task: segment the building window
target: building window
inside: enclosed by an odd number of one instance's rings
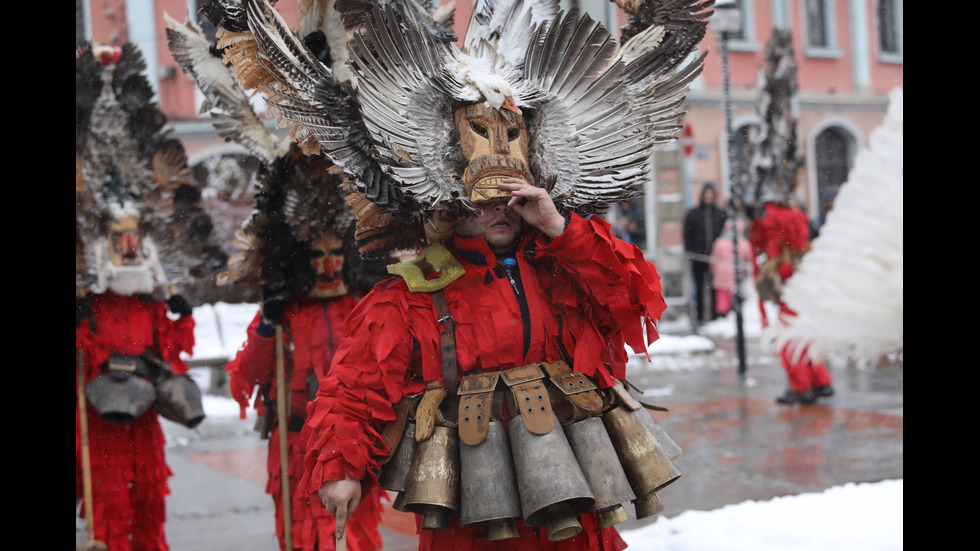
[[[759,48],[755,43],[754,10],[754,3],[746,0],[735,0],[739,14],[739,26],[737,30],[729,33],[730,45],[733,51],[755,51]]]
[[[826,0],[805,0],[806,42],[809,47],[818,48],[828,48],[831,46],[829,29],[828,10]]]
[[[744,0],[736,0],[737,7],[741,16],[739,29],[731,33],[729,38],[738,41],[745,40],[749,37],[749,33],[747,31],[747,24],[751,19],[751,12],[746,10],[747,6],[747,2]]]
[[[819,215],[822,219],[829,208],[841,185],[846,182],[850,171],[854,139],[848,132],[839,127],[830,127],[821,132],[816,138],[815,143],[817,190],[819,206]]]
[[[801,12],[801,27],[804,33],[803,41],[804,49],[803,54],[809,57],[826,58],[840,58],[842,54],[838,43],[835,22],[835,6],[832,0],[803,0]]]
[[[894,0],[878,0],[877,15],[878,42],[880,53],[885,57],[899,57],[903,54],[902,33],[901,2]]]

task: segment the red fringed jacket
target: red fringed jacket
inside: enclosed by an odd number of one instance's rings
[[[780,258],[786,250],[793,252],[792,258],[796,259],[808,250],[810,243],[809,235],[810,231],[809,224],[805,214],[801,209],[767,202],[763,216],[755,219],[751,222],[749,239],[756,254],[763,254],[772,259]],[[788,262],[782,262],[779,267],[779,273],[783,280],[787,280],[793,275],[794,265]]]
[[[169,494],[167,479],[173,474],[165,462],[165,439],[156,411],[152,406],[131,424],[108,423],[88,404],[88,416],[90,456],[93,481],[93,520],[96,540],[105,541],[111,550],[145,549],[165,551],[165,496]],[[85,384],[99,375],[101,367],[113,353],[137,356],[150,352],[169,363],[175,374],[187,373],[188,369],[181,353],[190,353],[194,344],[194,319],[188,315],[171,320],[165,302],[107,292],[92,296],[93,327],[87,320],[76,329],[76,352],[80,348],[84,350]],[[81,437],[78,406],[76,401],[76,495],[82,497]],[[84,508],[91,504],[84,504],[80,515],[84,518]]]
[[[636,247],[613,237],[608,223],[596,216],[589,220],[573,214],[564,233],[552,240],[528,230],[523,237],[517,261],[527,308],[526,319],[509,281],[482,237],[473,239],[455,238],[450,248],[466,273],[443,290],[454,321],[459,374],[474,370],[499,370],[537,362],[561,360],[559,345],[569,353],[575,370],[594,377],[603,387],[625,377],[626,344],[639,352],[659,337],[655,327],[665,309],[658,272]],[[321,382],[316,400],[311,403],[304,435],[308,441],[304,487],[313,496],[325,481],[344,479],[345,474],[373,485],[379,459],[390,453],[380,436],[385,423],[395,418],[393,407],[403,395],[423,390],[425,381],[441,379],[440,325],[430,294],[410,291],[402,278],[393,278],[378,284],[353,310],[328,375]],[[482,528],[453,526],[447,530],[420,530],[420,550],[619,550],[626,547],[614,527],[599,531],[593,514],[581,516],[584,531],[573,538],[550,543],[544,530],[531,529],[518,522],[520,537],[492,542],[476,533]]]

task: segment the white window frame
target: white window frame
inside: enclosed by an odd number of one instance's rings
[[[832,0],[803,0],[800,4],[801,29],[804,34],[803,47],[803,55],[808,57],[829,58],[841,58],[842,54],[839,44],[838,33],[836,26],[836,3]],[[807,5],[810,1],[821,2],[824,8],[824,17],[823,26],[825,30],[827,43],[822,46],[810,45]]]
[[[889,23],[895,28],[897,47],[897,51],[893,52],[886,52],[881,49],[881,38],[880,34],[883,27],[883,23],[880,19],[880,13],[879,6],[883,0],[876,0],[875,5],[875,17],[876,49],[878,53],[878,59],[883,62],[890,63],[903,63],[904,49],[903,19],[904,9],[904,3],[900,0],[888,0],[893,3],[895,20]]]

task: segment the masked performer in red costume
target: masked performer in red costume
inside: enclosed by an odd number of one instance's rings
[[[345,3],[337,9],[351,32],[347,50],[357,89],[344,87],[285,24],[267,1],[250,0],[245,11],[256,44],[251,74],[276,92],[273,106],[304,149],[322,151],[354,180],[345,197],[357,220],[357,243],[364,256],[395,249],[424,249],[416,259],[388,267],[395,276],[376,285],[354,309],[303,428],[308,447],[302,488],[338,516],[336,538],[344,539],[368,493],[379,486],[397,493],[395,508],[416,513],[421,550],[620,550],[626,548],[614,525],[629,517],[622,506],[632,502],[640,519],[663,509],[656,492],[679,477],[668,438],[625,385],[627,348],[643,352],[657,337],[656,325],[665,308],[658,273],[637,248],[614,237],[598,213],[609,203],[632,198],[642,191],[651,152],[677,138],[687,84],[699,71],[703,58],[690,58],[705,30],[704,4],[680,2],[643,24],[629,41],[636,49],[618,49],[609,33],[576,11],[559,15],[556,2],[485,2],[470,22],[463,52],[412,3]]]
[[[228,271],[219,275],[218,284],[253,284],[262,286],[262,306],[247,330],[247,338],[235,358],[226,365],[231,392],[244,411],[252,403],[260,418],[259,432],[269,440],[267,492],[275,502],[277,534],[281,550],[326,551],[334,548],[334,517],[316,500],[297,488],[303,472],[306,443],[300,436],[307,414],[307,402],[315,396],[319,380],[326,374],[338,343],[344,334],[343,322],[358,300],[376,282],[387,275],[382,262],[362,260],[353,243],[353,218],[342,196],[343,173],[322,155],[307,155],[288,140],[272,134],[252,108],[248,93],[236,83],[234,73],[193,22],[179,23],[168,17],[168,41],[173,56],[208,98],[214,125],[226,139],[237,141],[262,160],[257,177],[259,187],[254,212],[235,238],[240,251],[231,258]],[[354,518],[348,550],[375,551],[383,547],[378,526],[387,492],[377,488],[364,502]],[[307,41],[325,44],[326,35],[319,29],[310,31]],[[318,10],[306,12],[307,21],[319,19]],[[317,52],[329,62],[329,48]],[[283,483],[284,470],[288,475],[288,490]],[[288,436],[282,443],[282,428]]]
[[[804,160],[796,134],[797,127],[795,103],[796,87],[796,66],[793,54],[792,37],[788,31],[776,29],[767,45],[766,54],[768,67],[759,80],[763,84],[759,105],[760,127],[750,133],[749,155],[751,162],[742,180],[740,203],[745,206],[750,217],[749,238],[755,257],[755,274],[763,322],[767,327],[769,322],[765,306],[766,301],[778,306],[777,324],[784,325],[797,315],[783,297],[783,286],[792,276],[802,258],[810,250],[810,228],[805,214],[797,205],[796,191],[802,178]],[[777,352],[788,378],[789,388],[775,400],[783,405],[806,404],[834,395],[831,376],[823,360],[803,351],[792,351],[788,346],[779,346]]]
[[[788,304],[781,299],[783,285],[790,279],[800,261],[809,250],[809,222],[801,209],[775,203],[766,203],[764,213],[753,219],[750,232],[750,241],[756,254],[766,259],[757,267],[756,281],[760,291],[760,301],[768,300],[779,306],[776,323],[781,325],[789,323],[796,314]],[[806,349],[795,351],[785,344],[778,351],[782,365],[787,375],[789,387],[783,395],[777,397],[777,402],[783,404],[812,403],[821,397],[833,396],[832,378],[824,362],[806,354]]]
[[[281,426],[287,426],[291,534],[288,548],[308,551],[333,549],[334,519],[319,502],[297,488],[303,472],[306,442],[300,435],[306,419],[308,402],[315,396],[320,378],[326,375],[336,347],[344,333],[344,320],[357,302],[360,294],[344,282],[344,244],[330,220],[321,219],[309,224],[319,236],[314,239],[289,241],[291,234],[277,244],[272,233],[265,233],[270,239],[261,249],[271,253],[263,262],[263,301],[261,309],[249,327],[246,341],[236,356],[227,366],[232,394],[244,408],[252,401],[263,421],[263,438],[269,438],[268,471],[269,477],[266,489],[276,504],[276,522],[281,548],[287,549],[282,479]],[[379,489],[366,498],[354,518],[348,548],[354,551],[381,550],[382,542],[378,527],[386,492]],[[323,170],[323,175],[304,180],[322,191],[337,190],[339,184],[324,177],[330,165],[321,158],[317,164],[298,151],[296,159]],[[339,222],[348,217],[342,197],[336,194],[320,199],[342,210],[333,214]],[[277,357],[282,357],[283,381],[288,381],[288,390],[282,393],[278,387]],[[285,408],[286,422],[280,425],[278,399],[284,394],[287,400]],[[276,328],[281,328],[282,350],[277,352]],[[307,171],[291,172],[297,176],[313,176]],[[342,222],[340,235],[350,236],[350,232],[342,231]]]
[[[186,277],[211,275],[223,267],[226,257],[210,240],[211,223],[197,204],[200,192],[189,183],[185,155],[179,142],[162,138],[163,115],[151,101],[152,91],[141,73],[146,67],[138,51],[130,43],[118,48],[80,44],[76,51],[76,357],[78,395],[76,402],[76,495],[88,524],[90,546],[99,543],[112,551],[168,549],[164,532],[167,480],[172,474],[165,461],[164,438],[158,414],[192,428],[204,419],[199,387],[189,378],[185,360],[194,345],[192,308],[175,289]]]

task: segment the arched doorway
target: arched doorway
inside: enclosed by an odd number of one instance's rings
[[[817,194],[817,216],[822,219],[831,207],[832,203],[838,192],[841,185],[847,181],[854,155],[856,141],[854,136],[845,129],[839,126],[831,126],[824,129],[816,135],[814,143],[814,159]]]

